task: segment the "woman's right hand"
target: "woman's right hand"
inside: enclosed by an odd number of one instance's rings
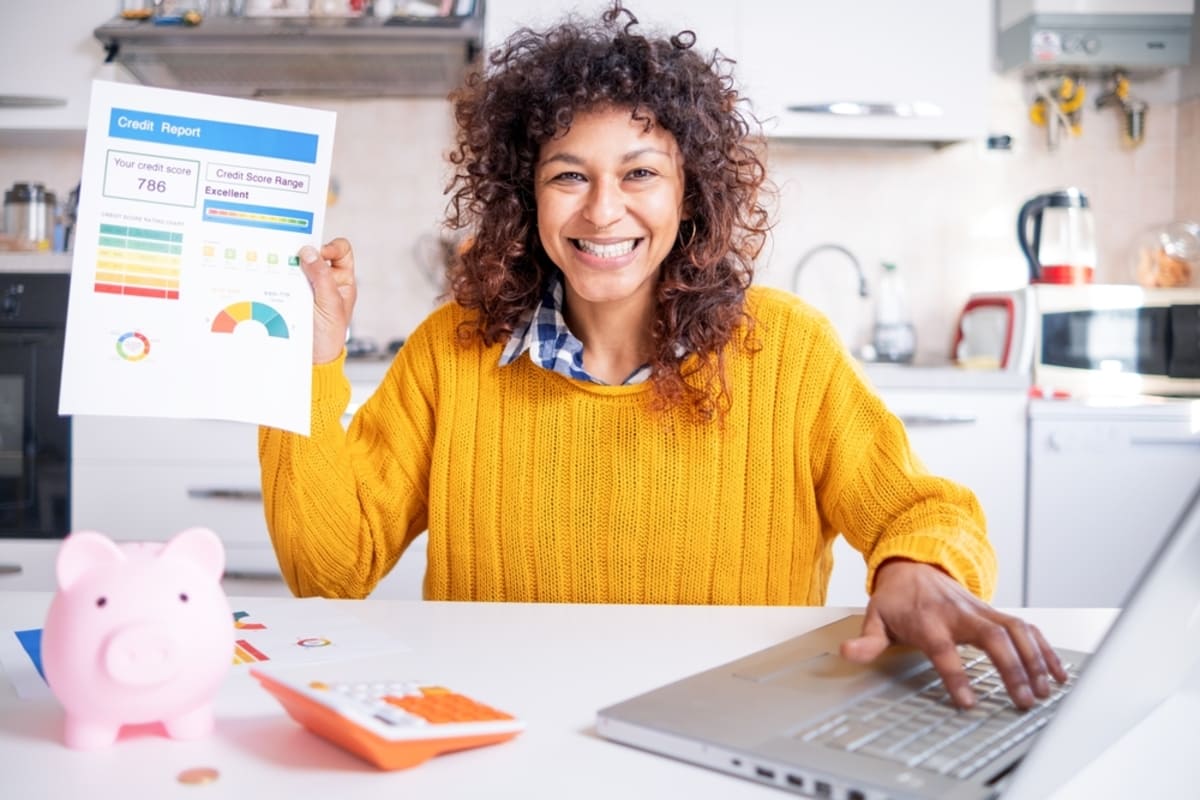
[[[313,290],[314,309],[313,332],[313,364],[331,363],[339,357],[344,347],[357,293],[354,271],[354,260],[351,246],[347,239],[339,237],[322,246],[319,251],[308,245],[299,250],[300,265]]]

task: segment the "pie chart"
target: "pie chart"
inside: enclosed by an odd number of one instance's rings
[[[219,312],[213,321],[210,331],[218,333],[231,333],[241,324],[247,322],[256,322],[264,326],[270,337],[289,338],[289,329],[283,317],[276,309],[265,303],[253,301],[231,303]]]

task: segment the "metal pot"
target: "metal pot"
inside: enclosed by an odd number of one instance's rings
[[[25,183],[17,182],[4,193],[4,233],[21,241],[26,241],[38,250],[47,250],[51,248],[54,236],[55,218],[55,195],[47,191],[41,183]]]

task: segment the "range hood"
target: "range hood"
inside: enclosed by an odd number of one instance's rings
[[[473,13],[461,16],[433,17],[399,16],[388,18],[365,17],[347,18],[311,17],[300,18],[210,17],[193,27],[116,19],[95,29],[94,34],[106,47],[109,62],[121,64],[138,80],[146,85],[230,96],[329,95],[348,97],[445,97],[477,62],[483,47],[483,0],[476,0]]]
[[[1025,73],[1052,71],[1101,72],[1120,69],[1131,74],[1155,74],[1169,68],[1187,66],[1192,58],[1190,50],[1194,13],[1193,0],[999,0],[996,9],[998,35],[996,54],[1001,71],[1019,70]]]

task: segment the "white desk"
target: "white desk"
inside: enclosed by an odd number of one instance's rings
[[[6,679],[0,679],[0,796],[18,798],[248,798],[386,798],[390,800],[425,798],[606,798],[616,800],[639,798],[783,798],[785,792],[604,741],[592,732],[597,708],[789,637],[841,616],[840,609],[466,604],[346,600],[345,606],[364,619],[401,636],[412,652],[355,662],[303,668],[325,678],[410,677],[433,679],[526,719],[529,728],[512,742],[440,757],[407,771],[381,772],[305,731],[240,667],[233,668],[218,699],[216,733],[201,741],[179,742],[153,735],[137,736],[100,751],[75,752],[60,744],[61,711],[54,702],[20,700]],[[1065,797],[1112,797],[1114,785],[1136,796],[1157,796],[1140,781],[1132,782],[1123,765],[1166,759],[1180,764],[1164,786],[1200,791],[1200,769],[1193,754],[1200,751],[1200,690],[1197,686],[1150,732],[1139,728],[1073,782]],[[1093,649],[1114,616],[1110,610],[1024,610],[1061,647]],[[40,626],[50,597],[48,593],[0,592],[0,631]],[[218,768],[221,778],[208,785],[181,785],[175,778],[181,770],[202,765]]]

